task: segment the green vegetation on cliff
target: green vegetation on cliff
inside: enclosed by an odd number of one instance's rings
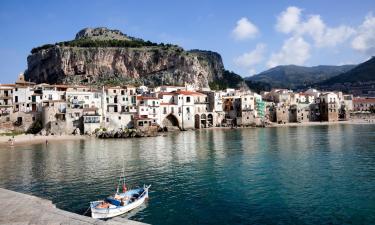
[[[36,53],[42,50],[48,49],[56,46],[67,47],[114,47],[135,48],[146,47],[157,46],[165,48],[178,47],[176,45],[160,43],[160,44],[149,41],[145,41],[140,39],[130,40],[120,40],[114,39],[104,40],[100,40],[94,39],[87,38],[83,39],[78,39],[70,41],[59,42],[54,44],[48,44],[38,47],[32,49],[30,53]]]
[[[268,91],[271,89],[271,85],[267,83],[264,82],[247,80],[243,79],[243,77],[231,71],[225,70],[223,72],[223,78],[221,79],[216,80],[210,83],[209,85],[212,90],[223,90],[227,88],[236,88],[247,87],[256,92],[259,93],[262,91]]]
[[[231,71],[225,70],[223,70],[223,75],[222,79],[213,80],[215,81],[209,83],[210,88],[213,90],[223,90],[227,88],[238,88],[240,84],[244,81],[242,77],[239,75]]]

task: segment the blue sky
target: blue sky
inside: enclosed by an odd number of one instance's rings
[[[44,44],[73,39],[76,33],[82,28],[104,26],[120,30],[129,35],[152,41],[177,44],[186,49],[202,49],[215,51],[221,53],[226,68],[244,76],[248,76],[280,64],[317,65],[336,65],[363,62],[375,53],[375,0],[349,1],[281,1],[216,1],[212,0],[200,1],[91,1],[87,0],[77,1],[30,1],[0,1],[0,83],[13,83],[18,74],[27,68],[27,56],[32,48]]]

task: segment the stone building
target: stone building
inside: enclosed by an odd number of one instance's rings
[[[310,105],[308,104],[296,104],[291,106],[290,105],[289,114],[289,122],[300,123],[309,122],[310,120]]]
[[[289,122],[289,106],[284,104],[279,104],[275,106],[276,110],[276,122],[280,124],[284,124]]]
[[[322,93],[319,97],[319,105],[320,117],[321,121],[326,121],[331,122],[338,121],[339,102],[337,94],[330,92],[326,93]]]
[[[12,121],[11,123],[10,116],[12,112],[13,114],[13,93],[14,85],[6,85],[2,84],[4,85],[0,85],[0,125],[1,123],[0,129],[3,130],[8,131],[12,130],[13,126]]]

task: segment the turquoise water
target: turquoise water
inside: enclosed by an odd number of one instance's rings
[[[60,208],[79,213],[83,213],[87,209],[89,201],[102,198],[113,193],[117,177],[121,172],[124,163],[129,185],[151,184],[150,198],[145,206],[125,216],[135,220],[156,224],[334,224],[375,224],[375,125],[333,125],[326,126],[253,129],[188,131],[159,137],[122,140],[93,140],[70,141],[51,143],[47,146],[43,144],[0,149],[0,186],[6,188],[43,197],[51,200]]]

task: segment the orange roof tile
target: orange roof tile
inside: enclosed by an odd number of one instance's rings
[[[354,104],[362,104],[360,103],[365,104],[375,104],[375,98],[354,98],[353,101]]]

